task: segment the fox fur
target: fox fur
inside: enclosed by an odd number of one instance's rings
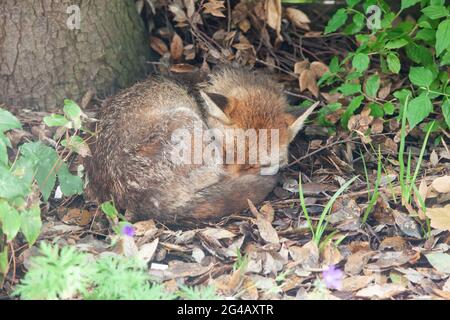
[[[100,202],[111,200],[121,209],[126,209],[132,221],[154,218],[162,223],[171,224],[186,221],[210,221],[248,208],[247,198],[256,204],[264,200],[277,183],[278,175],[261,175],[259,169],[267,164],[259,163],[230,164],[210,163],[199,164],[173,163],[170,158],[170,152],[173,148],[172,133],[181,128],[193,133],[195,124],[200,123],[203,129],[213,128],[223,131],[229,128],[252,129],[279,129],[279,166],[287,164],[289,143],[301,128],[306,117],[310,112],[297,120],[286,112],[287,102],[281,86],[264,74],[230,68],[223,68],[209,76],[209,82],[201,88],[189,89],[174,80],[164,78],[150,79],[134,85],[110,99],[100,113],[98,129],[94,142],[91,146],[92,156],[85,161],[88,180],[88,195]]]

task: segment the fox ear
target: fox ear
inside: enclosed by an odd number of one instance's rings
[[[206,110],[209,115],[220,120],[221,121],[226,124],[230,124],[231,122],[228,116],[223,112],[224,108],[228,105],[228,98],[222,95],[214,93],[208,93],[201,90],[200,94],[204,101],[206,106]]]
[[[303,127],[306,120],[309,116],[320,103],[321,102],[317,102],[309,108],[291,124],[288,129],[289,138],[289,142],[292,142],[298,133]]]

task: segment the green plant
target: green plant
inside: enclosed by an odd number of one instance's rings
[[[325,231],[328,224],[326,220],[327,217],[331,212],[332,207],[334,203],[341,194],[358,178],[358,176],[354,177],[343,185],[341,187],[331,198],[327,203],[321,213],[318,222],[315,227],[309,215],[304,197],[302,185],[301,177],[299,177],[299,194],[301,206],[311,232],[313,241],[319,246],[321,242],[322,237]]]
[[[192,288],[182,285],[177,293],[170,293],[166,291],[163,285],[152,283],[151,278],[147,271],[147,266],[145,262],[136,258],[125,257],[114,254],[104,255],[96,259],[92,256],[68,246],[60,248],[56,245],[52,245],[42,242],[40,248],[39,255],[30,258],[30,268],[13,293],[23,299],[71,299],[104,300],[171,300],[177,298],[199,300],[206,300],[219,299],[214,286]]]
[[[328,23],[324,33],[332,33],[340,30],[347,35],[355,36],[358,46],[355,52],[351,52],[341,62],[337,57],[333,58],[329,66],[329,71],[319,81],[320,86],[334,86],[333,92],[339,92],[352,99],[346,108],[339,103],[331,104],[322,110],[322,116],[341,108],[345,108],[341,121],[342,126],[346,128],[350,117],[359,109],[363,102],[370,108],[372,117],[378,118],[395,115],[395,105],[402,105],[406,93],[412,98],[406,111],[406,118],[411,129],[428,119],[435,109],[434,104],[440,105],[443,117],[437,120],[434,130],[450,128],[450,90],[448,73],[441,67],[450,65],[450,6],[446,5],[444,0],[402,0],[400,12],[394,12],[384,0],[347,0],[347,5],[337,11]],[[380,75],[370,69],[375,60],[379,61],[379,70],[385,74],[398,74],[402,72],[408,75],[412,90],[404,89],[393,93],[394,98],[387,101],[378,97],[380,86]],[[415,6],[421,6],[421,14],[415,23],[408,20],[396,21],[406,9]],[[375,4],[380,11],[372,11]],[[402,119],[401,110],[398,110],[400,119]],[[321,121],[325,125],[331,125],[325,121]],[[374,22],[378,19],[379,24]]]
[[[86,294],[87,292],[90,277],[95,271],[93,267],[89,262],[87,255],[76,251],[73,247],[65,247],[60,249],[56,246],[51,246],[43,242],[40,247],[40,255],[31,258],[30,263],[30,268],[14,293],[21,296],[24,299],[45,299],[49,300],[73,298],[79,294]]]
[[[11,142],[5,133],[13,129],[21,129],[21,122],[8,111],[0,108],[0,273],[6,273],[8,269],[8,244],[14,240],[20,231],[30,246],[38,239],[42,223],[40,216],[40,192],[43,201],[47,201],[58,180],[61,191],[64,195],[69,196],[82,193],[83,184],[80,176],[71,174],[67,165],[57,152],[52,148],[47,146],[41,142],[28,142],[19,146],[19,151],[12,163],[8,156],[8,149],[12,147]]]

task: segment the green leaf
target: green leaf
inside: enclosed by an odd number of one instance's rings
[[[65,99],[64,102],[64,112],[68,119],[73,120],[78,119],[81,115],[82,113],[80,107],[74,101],[67,99]]]
[[[450,100],[448,99],[446,99],[442,105],[442,111],[447,125],[450,129]]]
[[[401,3],[401,9],[403,10],[413,6],[422,0],[402,0]]]
[[[450,274],[450,254],[443,253],[439,252],[435,252],[427,254],[426,253],[426,257],[431,265],[438,271],[443,273]]]
[[[371,98],[376,98],[378,91],[380,87],[380,77],[377,75],[373,75],[367,79],[365,89],[366,94]]]
[[[9,141],[6,137],[1,131],[0,133],[0,164],[2,164],[6,166],[8,163],[7,142],[8,141]]]
[[[424,120],[433,110],[432,102],[425,92],[418,97],[410,101],[410,102],[407,108],[407,112],[406,116],[410,125],[411,130],[418,124]]]
[[[345,96],[349,96],[361,92],[361,85],[359,84],[349,83],[341,85],[339,88],[336,89],[338,90]]]
[[[67,127],[67,125],[71,122],[64,117],[65,116],[54,114],[52,114],[52,115],[44,117],[44,119],[43,120],[46,125],[50,127]]]
[[[389,102],[388,102],[383,105],[384,113],[388,115],[393,115],[395,110],[395,107],[393,103]]]
[[[432,29],[422,29],[418,31],[415,37],[416,40],[422,40],[427,42],[431,42],[435,40],[436,36],[436,31]]]
[[[447,16],[448,14],[447,8],[441,5],[432,5],[422,9],[422,11],[425,15],[431,19],[439,19]]]
[[[29,191],[28,187],[19,179],[12,174],[6,167],[0,166],[0,198],[11,199],[21,196],[27,195]]]
[[[432,53],[426,47],[412,43],[406,46],[406,51],[408,58],[409,58],[413,61],[419,64],[422,64],[427,66],[433,64],[434,62]]]
[[[397,74],[400,72],[401,66],[400,59],[399,59],[397,54],[393,53],[389,53],[387,56],[387,62],[389,70],[394,73]]]
[[[62,162],[61,161],[61,165],[59,169],[57,174],[58,176],[58,180],[60,184],[62,193],[66,196],[71,196],[77,194],[81,194],[83,191],[83,181],[79,176],[71,174],[68,168],[66,163]]]
[[[348,127],[348,122],[350,118],[361,105],[362,101],[364,100],[364,96],[360,95],[361,96],[358,96],[353,99],[352,100],[342,116],[341,121],[342,127],[347,129]]]
[[[39,205],[35,205],[35,206],[28,210],[21,213],[21,231],[25,237],[30,247],[34,244],[38,237],[40,233],[42,225],[40,208]]]
[[[442,21],[439,25],[436,34],[436,55],[439,56],[450,46],[450,19],[449,19]]]
[[[400,39],[396,39],[388,42],[385,46],[386,49],[398,49],[403,47],[407,45],[410,42],[407,40],[402,38]]]
[[[352,8],[360,2],[362,0],[348,0],[346,1],[348,6],[351,8]]]
[[[363,53],[357,53],[354,57],[352,61],[352,64],[355,69],[360,72],[363,72],[368,69],[370,63],[370,59],[368,55]]]
[[[117,218],[119,214],[113,203],[111,201],[107,201],[109,202],[102,203],[101,206],[102,211],[110,218],[113,219]]]
[[[375,118],[382,118],[384,115],[384,111],[382,107],[378,104],[374,103],[370,103],[368,106],[371,111],[370,115],[374,117]]]
[[[35,178],[37,182],[41,192],[43,196],[44,201],[47,201],[55,185],[56,179],[56,174],[62,162],[59,158],[55,150],[45,145],[40,142],[35,142],[33,143],[27,143],[21,147],[21,153],[33,162],[37,169],[36,170]]]
[[[0,108],[0,133],[2,133],[10,130],[13,129],[21,128],[21,124],[19,120],[10,112],[6,110]]]
[[[434,79],[433,77],[433,73],[431,71],[426,68],[422,67],[411,67],[410,69],[409,78],[411,82],[412,83],[420,87],[429,87],[432,83]]]
[[[328,22],[328,23],[325,29],[325,34],[328,34],[334,32],[346,23],[348,16],[345,8],[342,8],[338,10]]]
[[[2,231],[7,237],[7,241],[12,241],[17,234],[20,228],[21,221],[20,216],[16,209],[12,207],[5,201],[0,201],[0,219]]]
[[[447,51],[445,55],[443,56],[442,56],[440,65],[442,66],[446,65],[450,65],[450,51]]]
[[[4,251],[0,251],[0,273],[5,274],[7,273],[8,269],[8,248],[6,245],[3,250]]]

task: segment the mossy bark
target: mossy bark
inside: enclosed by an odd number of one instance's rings
[[[112,94],[120,88],[128,86],[137,79],[145,75],[146,61],[149,57],[149,52],[144,24],[137,12],[133,0],[0,0],[0,103],[42,110],[49,110],[56,106],[61,105],[64,98],[78,100],[91,88],[101,97]],[[70,29],[66,22],[76,13],[67,10],[71,5],[77,5],[80,9],[80,29]]]

